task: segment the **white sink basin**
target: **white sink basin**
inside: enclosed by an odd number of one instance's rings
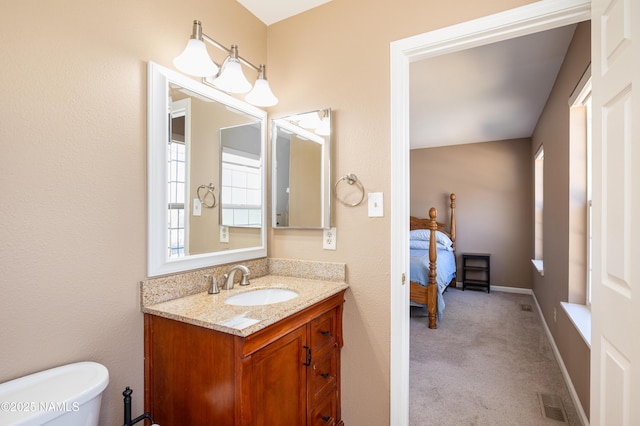
[[[278,303],[290,300],[298,296],[298,293],[292,290],[277,288],[270,288],[266,289],[259,289],[238,294],[230,297],[225,300],[225,304],[240,306],[258,306]]]

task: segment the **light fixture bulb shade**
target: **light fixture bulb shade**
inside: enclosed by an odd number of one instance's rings
[[[306,129],[317,129],[321,124],[321,120],[317,112],[312,112],[308,113],[300,114],[298,125]]]
[[[270,88],[268,81],[264,79],[258,79],[255,83],[253,89],[248,93],[246,97],[246,101],[256,106],[261,107],[268,107],[276,105],[278,103],[278,99],[273,93]]]
[[[329,117],[323,117],[321,121],[320,126],[316,129],[315,133],[322,136],[326,136],[330,135],[330,121]]]
[[[212,61],[207,52],[206,47],[203,41],[196,39],[190,39],[188,42],[186,47],[182,53],[173,60],[175,67],[179,70],[187,74],[200,77],[206,77],[215,75],[219,69],[217,65]]]
[[[216,87],[228,93],[247,93],[252,87],[242,71],[240,62],[229,57],[223,65],[219,76],[212,82]]]

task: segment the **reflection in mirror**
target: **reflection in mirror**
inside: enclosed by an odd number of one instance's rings
[[[331,170],[330,158],[331,154],[331,109],[323,109],[302,114],[293,115],[272,120],[272,227],[277,228],[331,228],[331,196],[330,192]]]
[[[148,214],[148,275],[153,276],[266,256],[265,201],[266,197],[263,155],[266,143],[266,112],[170,70],[150,62],[149,67]],[[244,183],[237,179],[238,157],[250,157],[250,176],[245,172]],[[239,203],[232,204],[238,197],[230,202],[226,194],[243,192],[245,196]],[[228,207],[238,219],[230,222],[222,219]],[[242,139],[242,143],[224,144],[228,134]],[[242,130],[240,136],[235,135],[232,129]],[[245,222],[240,221],[242,213],[246,213]],[[224,180],[230,170],[232,179]]]
[[[259,123],[250,123],[220,129],[220,149],[221,167],[220,172],[221,192],[221,225],[225,226],[248,227],[258,228],[262,226],[261,204],[262,184],[261,175],[262,163],[260,129]]]

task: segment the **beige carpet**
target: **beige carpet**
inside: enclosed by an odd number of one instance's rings
[[[532,296],[497,292],[488,293],[479,291],[451,289],[445,293],[446,308],[443,319],[436,330],[427,329],[426,311],[422,308],[411,308],[410,393],[410,425],[561,425],[565,423],[544,418],[537,393],[557,395],[562,399],[569,423],[574,426],[581,424],[537,312]],[[531,305],[532,311],[523,311],[520,305]]]

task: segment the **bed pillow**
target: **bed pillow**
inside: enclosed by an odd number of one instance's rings
[[[424,241],[429,242],[430,236],[431,231],[427,229],[416,230],[410,231],[410,239],[413,240]],[[436,231],[436,243],[446,248],[451,248],[453,244],[449,237],[440,231]]]

